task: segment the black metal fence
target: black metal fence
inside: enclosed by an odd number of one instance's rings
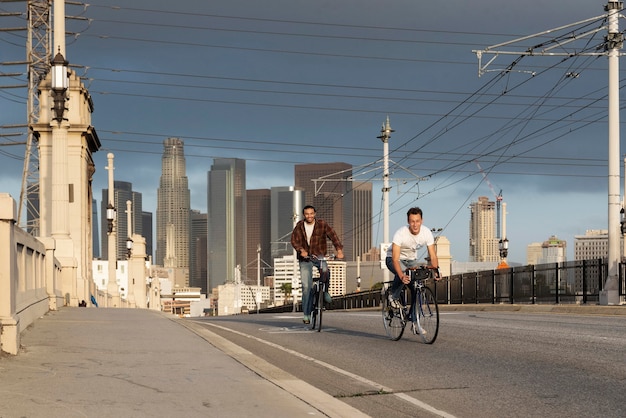
[[[451,276],[430,284],[439,304],[477,304],[481,303],[498,304],[506,303],[513,304],[562,304],[573,303],[582,304],[598,302],[600,292],[608,274],[608,265],[605,259],[587,260],[524,266],[459,274]],[[329,309],[350,309],[374,307],[380,306],[381,290],[377,289],[348,294],[334,297]],[[626,264],[620,264],[619,273],[619,296],[626,296]],[[289,312],[293,310],[292,304],[263,309],[262,312]]]

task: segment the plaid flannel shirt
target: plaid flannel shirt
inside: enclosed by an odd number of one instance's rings
[[[294,228],[291,238],[291,243],[297,254],[298,259],[302,260],[300,253],[302,250],[306,250],[310,256],[311,254],[320,255],[326,255],[327,249],[327,238],[331,240],[336,250],[343,249],[343,246],[333,228],[326,222],[322,220],[316,219],[310,242],[310,247],[307,241],[304,220],[299,221]]]

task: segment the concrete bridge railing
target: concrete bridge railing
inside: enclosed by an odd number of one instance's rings
[[[63,305],[63,296],[56,279],[60,276],[61,266],[54,256],[54,239],[41,240],[28,234],[17,225],[16,201],[8,193],[0,193],[0,350],[12,354],[17,354],[20,347],[20,334],[40,316]]]

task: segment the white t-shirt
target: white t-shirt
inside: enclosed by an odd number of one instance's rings
[[[401,260],[413,260],[417,259],[417,253],[423,246],[429,246],[434,244],[434,237],[430,229],[423,225],[421,225],[419,233],[415,235],[412,234],[408,226],[404,226],[397,230],[393,236],[392,243],[401,247],[400,257]],[[387,252],[387,257],[392,257],[392,251],[393,245],[390,245]]]

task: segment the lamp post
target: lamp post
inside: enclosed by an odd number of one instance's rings
[[[392,133],[394,132],[390,125],[389,117],[387,115],[386,123],[384,123],[381,129],[381,135],[376,138],[380,139],[383,143],[383,203],[384,201],[383,210],[383,239],[385,244],[389,244],[389,164],[389,146],[388,142]],[[384,282],[389,282],[389,271],[387,268],[383,268]],[[382,253],[380,257],[384,259],[384,255]]]
[[[107,153],[108,164],[106,168],[108,171],[108,202],[107,210],[108,232],[108,279],[106,301],[105,306],[109,307],[109,297],[111,300],[111,307],[117,307],[119,302],[119,294],[116,279],[117,251],[116,210],[113,204],[114,200],[114,187],[113,172],[114,168],[113,164],[114,154]]]

